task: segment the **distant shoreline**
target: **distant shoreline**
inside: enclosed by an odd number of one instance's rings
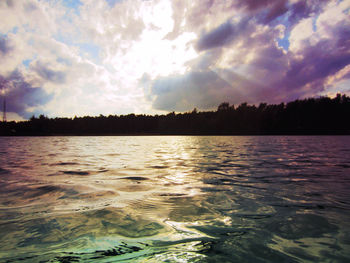
[[[244,136],[253,135],[257,136],[282,135],[350,135],[350,98],[345,95],[338,94],[335,98],[324,97],[299,100],[287,103],[269,105],[263,102],[258,106],[243,103],[236,107],[226,102],[220,104],[216,111],[206,111],[200,112],[195,109],[191,112],[181,113],[172,112],[165,115],[138,115],[132,114],[119,116],[115,115],[93,117],[57,118],[49,118],[43,115],[37,117],[33,116],[30,120],[17,122],[0,122],[0,136],[154,136],[179,135],[214,136],[229,135]]]
[[[261,136],[265,137],[274,136],[311,136],[309,137],[316,136],[325,136],[323,137],[332,136],[350,136],[350,132],[346,133],[342,133],[318,134],[11,134],[5,135],[1,134],[0,137],[126,137],[130,136],[131,137],[150,137],[165,136],[163,137],[170,136],[195,136],[206,137],[204,136],[212,137],[223,136],[221,137],[230,136],[238,136],[236,137],[245,136],[259,137]]]

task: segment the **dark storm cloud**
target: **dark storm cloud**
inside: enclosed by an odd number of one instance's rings
[[[233,37],[236,30],[234,26],[229,22],[226,22],[218,27],[212,31],[208,33],[203,35],[199,40],[197,44],[197,49],[200,51],[213,48],[222,46],[226,44],[231,41]]]
[[[230,20],[227,21],[211,31],[206,33],[202,34],[198,41],[196,45],[197,50],[200,51],[211,49],[224,46],[230,43],[236,39],[241,36],[242,33],[247,33],[247,29],[248,21],[244,19],[237,24],[232,24]]]
[[[66,73],[62,71],[56,70],[52,70],[48,65],[38,62],[36,62],[35,65],[32,66],[32,68],[39,76],[45,80],[55,83],[60,84],[64,83],[66,78]]]
[[[278,17],[284,14],[288,11],[288,9],[286,5],[286,1],[280,1],[280,2],[271,7],[270,9],[265,16],[263,20],[264,23],[268,23],[268,22],[272,21]]]
[[[310,0],[308,5],[307,1],[299,1],[291,6],[290,11],[291,9],[291,14],[289,18],[292,21],[297,21],[303,18],[308,16],[309,14],[313,12],[316,7],[315,5],[310,5]]]
[[[239,6],[244,6],[248,8],[251,11],[258,9],[263,8],[271,4],[277,4],[275,3],[286,2],[283,0],[258,0],[260,1],[252,0],[241,0],[239,1],[235,1],[237,2]]]
[[[6,37],[0,36],[0,55],[5,55],[9,53],[11,50],[12,52],[12,47],[9,42],[9,41]]]
[[[267,23],[280,16],[284,14],[288,11],[287,4],[288,0],[258,0],[260,1],[252,0],[239,0],[233,5],[240,7],[245,8],[250,14],[255,15],[257,14],[257,17],[260,22]]]
[[[295,90],[297,93],[299,88],[305,86],[306,84],[310,84],[310,88],[313,92],[322,91],[324,82],[328,77],[333,75],[346,66],[350,64],[350,54],[348,51],[350,48],[350,34],[348,29],[339,30],[337,39],[335,35],[332,40],[326,40],[320,41],[317,45],[304,48],[303,53],[303,59],[292,58],[290,61],[290,66],[285,77],[280,85],[286,87],[289,92]]]
[[[249,15],[253,17],[260,23],[264,24],[268,24],[272,22],[277,18],[285,15],[285,21],[288,26],[292,26],[301,19],[308,17],[319,12],[329,0],[301,0],[293,4],[289,4],[287,0],[258,0],[260,1],[252,0],[240,0],[234,5],[243,8],[245,8]]]
[[[319,13],[323,8],[326,3],[330,1],[331,0],[300,0],[289,7],[289,11],[290,15],[289,15],[288,19],[291,24],[293,24],[303,18],[309,17],[310,15]]]
[[[40,106],[45,104],[52,99],[53,95],[48,94],[42,88],[38,87],[33,87],[29,83],[25,81],[21,73],[17,70],[6,77],[0,75],[0,85],[2,90],[3,88],[6,92],[7,110],[9,112],[14,112],[25,118],[29,118],[33,113],[28,111],[28,107],[33,107]]]
[[[264,8],[266,8],[266,12],[264,9],[257,17],[259,21],[260,22],[264,24],[270,23],[270,22],[284,14],[288,11],[287,5],[287,1],[283,0],[279,1],[274,1]]]

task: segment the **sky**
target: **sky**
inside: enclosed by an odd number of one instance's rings
[[[50,117],[63,117],[130,114],[159,114],[190,111],[195,108],[199,110],[214,110],[222,101],[237,105],[245,101],[250,104],[286,102],[309,97],[333,96],[337,93],[350,95],[350,0],[196,0],[46,0],[0,0],[0,81],[1,103],[6,98],[8,120],[20,120],[43,114]]]

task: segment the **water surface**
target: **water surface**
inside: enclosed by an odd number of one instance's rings
[[[0,262],[230,262],[350,262],[350,136],[336,136],[295,137],[281,136],[252,137],[244,136],[155,136],[143,137],[122,136],[118,137],[0,137]]]

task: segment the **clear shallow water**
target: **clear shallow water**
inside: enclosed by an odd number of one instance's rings
[[[350,137],[294,137],[282,136],[260,137],[230,137],[170,136],[124,137],[0,137],[0,262],[230,262],[350,262]]]

